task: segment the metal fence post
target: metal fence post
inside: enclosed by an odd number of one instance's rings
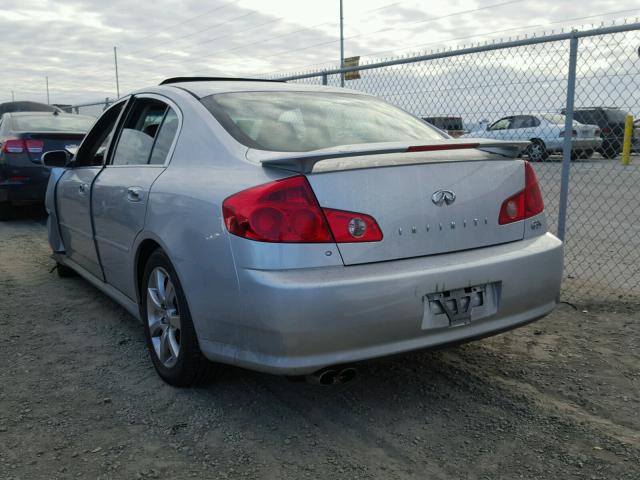
[[[326,85],[325,86],[328,84],[328,80],[326,72],[323,72],[322,75],[322,85]]]
[[[578,36],[573,36],[570,40],[569,61],[565,120],[563,146],[563,155],[558,220],[558,236],[563,242],[565,239],[568,196],[569,180],[572,150],[572,138],[574,105],[575,95],[576,71],[578,40]]]

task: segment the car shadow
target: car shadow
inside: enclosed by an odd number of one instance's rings
[[[5,220],[5,222],[20,222],[25,221],[36,222],[42,224],[46,224],[47,217],[47,213],[43,205],[39,204],[35,205],[13,206],[11,212],[9,219]]]

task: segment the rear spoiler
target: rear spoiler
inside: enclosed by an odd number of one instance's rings
[[[442,151],[477,149],[489,153],[500,155],[507,158],[516,158],[529,145],[529,141],[504,141],[476,138],[448,139],[434,140],[427,144],[417,145],[404,142],[391,142],[342,146],[306,152],[274,152],[251,149],[247,152],[247,159],[259,161],[263,167],[278,167],[305,173],[311,172],[315,164],[319,161],[338,158],[343,159],[363,156]]]

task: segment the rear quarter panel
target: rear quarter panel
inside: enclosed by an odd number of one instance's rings
[[[221,339],[238,338],[229,331],[237,328],[242,319],[242,302],[249,298],[241,298],[231,242],[222,218],[222,203],[229,195],[253,186],[291,175],[291,173],[275,170],[267,170],[245,160],[246,148],[234,141],[196,99],[183,92],[173,98],[182,110],[184,121],[170,164],[153,185],[150,192],[144,230],[138,236],[132,252],[131,264],[135,267],[135,254],[144,240],[152,239],[161,245],[171,260],[182,284],[199,337]]]

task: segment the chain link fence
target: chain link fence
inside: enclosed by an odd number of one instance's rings
[[[447,50],[411,58],[397,58],[350,68],[320,71],[281,77],[287,81],[340,86],[346,73],[345,86],[381,97],[457,136],[533,141],[525,155],[531,160],[543,190],[550,229],[565,239],[565,276],[562,299],[584,304],[619,299],[637,302],[640,298],[640,158],[635,152],[627,166],[621,160],[626,114],[640,115],[640,24],[634,23],[474,46],[457,50]],[[563,192],[567,197],[565,209],[562,199]]]
[[[79,104],[70,106],[61,106],[60,108],[68,113],[72,113],[76,114],[92,116],[97,117],[101,115],[112,103],[116,100],[107,96],[103,101]]]
[[[470,46],[456,50],[446,50],[409,58],[395,58],[354,67],[275,77],[292,82],[344,86],[381,97],[457,136],[532,141],[525,155],[532,161],[542,188],[550,230],[565,240],[565,276],[562,295],[563,300],[586,304],[617,299],[633,302],[640,302],[640,158],[636,150],[626,166],[621,160],[626,114],[640,115],[640,23],[634,23]],[[72,107],[75,113],[87,113],[109,104],[108,100],[99,104],[85,104]]]

